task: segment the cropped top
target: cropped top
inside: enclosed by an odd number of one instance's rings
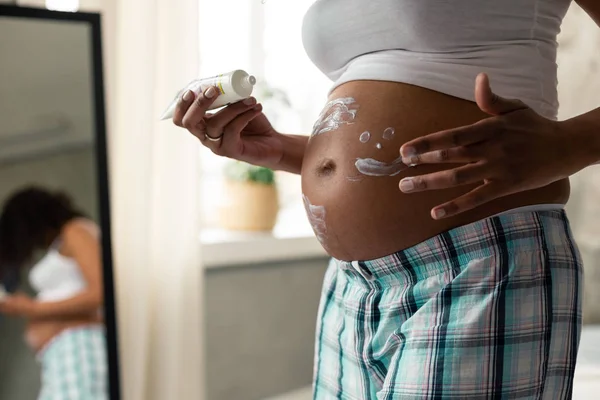
[[[468,100],[474,100],[474,84],[476,75],[481,72],[488,73],[493,91],[503,97],[520,99],[540,114],[551,119],[556,119],[558,110],[556,53],[558,48],[556,38],[571,0],[316,0],[304,17],[302,33],[305,50],[315,65],[334,82],[331,91],[343,83],[356,80],[378,80],[408,83]]]
[[[87,283],[77,262],[72,258],[62,255],[58,250],[57,244],[54,244],[40,261],[33,266],[29,274],[29,278],[31,286],[37,293],[37,301],[60,301],[73,297],[86,289]]]

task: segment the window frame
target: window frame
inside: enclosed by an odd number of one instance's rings
[[[258,0],[251,0],[245,10],[240,10],[242,15],[239,21],[233,21],[232,25],[234,26],[241,21],[249,27],[249,34],[245,37],[248,49],[246,65],[249,72],[260,78],[265,77],[269,61],[267,46],[265,39],[267,27],[267,11],[265,7],[269,4]],[[288,219],[281,215],[289,215],[295,209],[304,214],[301,197],[300,192],[300,179],[296,177],[288,177],[288,173],[284,173],[277,171],[277,177],[280,200],[280,218],[278,224],[290,223]],[[222,168],[227,159],[220,159],[202,146],[200,151],[201,163],[200,171],[203,181],[203,193],[215,193],[215,189],[219,190],[222,184]],[[212,211],[218,204],[214,199],[208,199],[202,196],[202,210],[203,230],[218,231],[216,219]],[[305,118],[309,118],[304,106],[296,113],[291,113],[301,121]],[[299,229],[297,235],[306,236],[305,227],[303,223]],[[213,69],[209,71],[202,71],[204,75],[218,72]],[[293,185],[298,185],[298,192],[289,189]],[[200,51],[201,59],[204,50],[201,43]],[[209,5],[205,13],[211,14]],[[205,69],[201,61],[200,70]],[[207,0],[198,0],[206,4]],[[293,235],[293,231],[285,234]],[[289,132],[302,134],[303,132]],[[307,1],[306,6],[312,3]],[[215,236],[224,236],[220,234]]]

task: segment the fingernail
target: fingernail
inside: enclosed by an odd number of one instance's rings
[[[257,104],[257,105],[253,107],[254,108],[252,109],[257,111],[262,109],[262,105],[261,104]]]
[[[415,186],[413,180],[410,178],[405,178],[400,181],[400,187],[401,191],[405,192],[409,192],[413,190]]]
[[[216,89],[212,86],[211,86],[204,92],[204,96],[209,99],[213,98],[217,93]]]
[[[192,100],[194,95],[192,91],[188,90],[183,94],[182,99],[182,100],[187,102]]]
[[[437,219],[443,218],[446,214],[446,211],[443,209],[436,209],[434,212],[434,217]]]
[[[409,147],[411,146],[402,148],[401,155],[404,157],[411,157],[416,155],[417,153],[416,149],[413,147]]]
[[[256,99],[252,97],[246,98],[248,99],[243,100],[243,103],[248,106],[250,106],[256,103]]]
[[[410,166],[411,167],[418,165],[419,158],[416,156],[412,156],[414,157],[404,157],[402,158],[402,162],[406,165]]]

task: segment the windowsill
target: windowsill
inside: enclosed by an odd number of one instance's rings
[[[202,231],[201,237],[203,264],[206,269],[241,266],[251,264],[297,260],[322,257],[328,256],[316,238],[303,212],[295,208],[287,210],[281,210],[275,227],[272,232],[240,232],[217,229],[206,229]]]

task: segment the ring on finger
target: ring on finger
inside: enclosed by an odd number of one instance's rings
[[[213,137],[209,135],[207,134],[209,133],[205,133],[204,135],[207,140],[214,142],[219,142],[223,137],[224,133],[222,133],[218,136],[217,137]]]

